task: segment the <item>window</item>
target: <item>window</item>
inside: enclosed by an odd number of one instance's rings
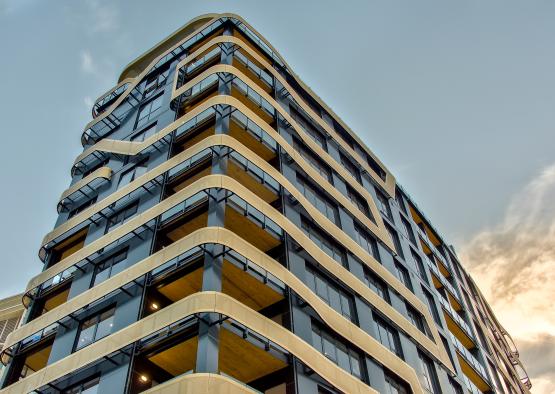
[[[95,204],[97,200],[98,196],[96,196],[86,201],[77,207],[69,211],[68,215],[68,219],[69,219],[76,215],[80,213],[89,207]]]
[[[156,133],[157,129],[157,123],[155,122],[149,126],[138,133],[137,133],[130,138],[130,141],[137,142],[142,142]]]
[[[314,186],[305,178],[301,175],[297,173],[298,188],[302,193],[316,208],[333,222],[338,225],[340,224],[339,219],[339,214],[337,206],[332,200],[326,197],[323,191],[319,190]]]
[[[434,300],[432,296],[426,289],[422,287],[422,290],[427,302],[429,308],[433,318],[436,323],[441,327],[441,320]]]
[[[405,236],[406,236],[413,245],[416,245],[416,239],[411,227],[410,223],[403,217],[401,217],[402,225],[401,227]]]
[[[146,162],[142,162],[122,173],[119,179],[118,184],[118,188],[131,182],[147,172]]]
[[[294,139],[294,148],[301,156],[305,160],[322,176],[326,179],[331,183],[332,182],[331,171],[326,165],[321,162],[319,158],[310,151],[301,143],[296,139]]]
[[[386,394],[408,394],[412,392],[408,389],[407,385],[389,371],[385,371],[385,380]]]
[[[137,213],[138,207],[138,201],[120,210],[108,219],[105,234],[113,228],[120,225],[126,221],[129,218],[133,216]]]
[[[62,391],[63,394],[94,394],[98,393],[98,389],[100,378],[96,376],[95,378],[75,385],[68,389]]]
[[[115,307],[113,307],[92,317],[91,317],[81,323],[75,350],[78,350],[110,334],[112,330],[114,317]]]
[[[463,391],[461,387],[457,382],[452,379],[454,378],[449,377],[449,382],[453,390],[453,393],[456,394],[463,394]]]
[[[359,225],[355,222],[355,241],[377,260],[380,261],[380,259],[376,240],[371,236]]]
[[[351,160],[341,153],[340,154],[340,158],[342,166],[356,179],[358,183],[362,184],[360,172],[358,168]]]
[[[375,223],[375,220],[370,211],[367,201],[357,192],[354,189],[347,185],[347,193],[348,197],[353,204],[366,216],[373,222]]]
[[[404,256],[401,244],[397,233],[391,226],[386,223],[385,224],[386,228],[393,242],[394,247],[396,252],[398,256],[404,257]]]
[[[394,328],[380,316],[374,311],[374,320],[377,326],[377,331],[378,339],[382,345],[386,347],[394,353],[399,357],[403,359],[403,355],[399,335],[396,329]]]
[[[395,197],[398,204],[401,210],[407,215],[408,215],[408,212],[402,196],[398,190],[397,189]]]
[[[342,265],[346,267],[346,257],[344,251],[336,244],[324,234],[323,234],[321,230],[314,226],[312,223],[305,219],[302,219],[301,227],[307,236],[314,242],[327,254]]]
[[[368,287],[369,287],[383,299],[390,304],[390,299],[387,286],[385,282],[379,278],[376,274],[365,268],[365,281]]]
[[[118,252],[109,257],[96,266],[95,271],[93,282],[93,286],[98,284],[104,281],[112,276],[117,274],[125,269],[125,264],[121,264],[127,259],[127,249]]]
[[[439,393],[439,384],[438,380],[434,366],[433,361],[421,352],[418,352],[420,367],[420,380],[421,384],[425,391],[435,394],[435,393]]]
[[[162,106],[163,97],[162,93],[140,107],[135,128],[139,128],[145,125],[152,119],[159,114]]]
[[[387,197],[384,196],[380,191],[376,189],[377,205],[381,213],[390,220],[393,220],[391,211]]]
[[[356,315],[354,312],[354,303],[351,295],[346,292],[312,267],[307,264],[307,278],[308,282],[307,285],[322,299],[335,310],[353,322]]]
[[[426,270],[424,266],[423,262],[421,258],[415,251],[411,249],[411,257],[420,277],[427,283],[427,279]]]
[[[307,134],[325,151],[327,151],[326,140],[325,136],[318,130],[312,125],[311,121],[306,118],[297,108],[291,107],[291,113],[292,117]]]
[[[418,328],[421,332],[427,335],[429,335],[429,330],[427,329],[427,325],[421,313],[417,310],[411,305],[409,303],[405,302],[405,304],[407,312],[409,319],[414,326]]]
[[[161,86],[165,85],[167,78],[169,74],[169,66],[162,71],[148,77],[145,85],[143,97],[148,98],[152,96],[156,91]]]
[[[329,333],[324,330],[314,322],[312,324],[312,332],[313,346],[333,362],[346,371],[362,380],[361,358],[357,351],[350,349],[341,341],[335,338]]]
[[[397,276],[402,283],[413,293],[413,289],[408,270],[398,262],[395,262],[395,268]]]

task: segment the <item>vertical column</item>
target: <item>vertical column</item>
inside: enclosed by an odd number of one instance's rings
[[[196,365],[196,372],[215,373],[219,372],[218,358],[219,354],[219,338],[220,326],[217,322],[220,315],[213,313],[201,313],[200,318]],[[213,291],[222,292],[222,272],[224,247],[218,244],[206,245],[206,251],[204,259],[202,285],[202,291]],[[207,227],[225,227],[225,190],[212,189],[209,194]],[[228,147],[214,147],[212,161],[212,174],[227,174],[227,159]],[[215,134],[229,134],[230,106],[219,105],[216,109]],[[218,92],[221,96],[230,94],[231,86],[230,76],[220,74]],[[231,64],[232,57],[229,43],[225,43],[221,55],[221,64]],[[224,35],[232,35],[231,25],[224,30]]]

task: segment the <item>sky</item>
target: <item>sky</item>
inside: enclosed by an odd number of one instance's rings
[[[0,75],[4,76],[0,90],[0,131],[3,153],[0,157],[0,221],[0,267],[6,278],[0,287],[0,298],[22,291],[30,278],[42,269],[37,254],[42,237],[54,227],[58,197],[69,186],[71,163],[82,150],[79,137],[90,118],[91,104],[103,93],[115,85],[122,67],[195,16],[209,12],[234,12],[243,16],[274,45],[297,74],[365,141],[415,200],[446,239],[453,243],[468,270],[473,274],[503,324],[514,337],[534,385],[533,393],[555,393],[555,278],[555,110],[555,2],[530,0],[404,1],[204,1],[0,0]]]

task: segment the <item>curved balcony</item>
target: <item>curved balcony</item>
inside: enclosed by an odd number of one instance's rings
[[[107,182],[110,182],[112,175],[112,170],[108,167],[101,167],[91,173],[74,184],[72,186],[62,193],[57,206],[58,213],[66,211],[80,199],[80,197],[91,198],[91,196],[86,192],[95,193],[99,187]]]
[[[128,79],[123,81],[115,87],[108,92],[101,96],[94,104],[92,110],[92,115],[93,119],[97,117],[111,106],[127,89],[131,85],[131,81],[132,80]]]
[[[131,219],[127,224],[108,233],[109,239],[104,240],[103,244],[91,245],[92,249],[101,248],[107,248],[113,242],[118,242],[123,237],[140,235],[138,224],[144,221],[143,231],[149,229],[149,223],[160,214],[168,220],[179,213],[183,204],[175,205],[176,201],[182,199],[182,194],[188,195],[194,190],[199,190],[198,187],[209,181],[214,182],[220,179],[225,181],[226,177],[212,175],[201,179],[178,193],[170,197],[157,206],[152,208],[153,212],[145,211],[141,217]],[[413,326],[405,319],[397,318],[398,313],[384,302],[366,286],[358,280],[349,279],[350,275],[343,279],[351,287],[364,294],[372,304],[378,305],[391,316],[392,320],[409,333],[419,342],[425,343],[425,346],[441,360],[441,355],[437,353],[439,347]],[[271,220],[283,222],[278,225],[286,227],[300,245],[312,255],[331,272],[340,270],[337,274],[340,278],[348,273],[344,268],[338,266],[335,261],[310,242],[305,234],[288,224],[284,219],[269,208],[264,208],[264,213],[272,216]],[[76,265],[85,256],[90,256],[90,251],[83,251],[80,256],[73,257],[70,261],[65,262],[58,270],[59,271],[65,267]],[[231,190],[241,191],[242,197],[250,195],[242,188],[229,187],[236,182],[229,179],[224,183],[231,182],[229,186],[220,186]],[[304,197],[299,193],[295,197],[303,204],[308,204]],[[310,209],[311,214],[316,215],[315,209]],[[87,257],[87,261],[82,261],[86,264],[92,257]],[[167,208],[175,206],[177,211]],[[198,200],[192,196],[193,201]]]
[[[190,316],[204,312],[217,313],[234,321],[267,340],[269,344],[292,354],[327,381],[344,392],[355,393],[378,393],[364,383],[339,367],[310,345],[277,323],[265,317],[231,297],[222,293],[212,292],[199,292],[182,299],[163,309],[80,350],[54,364],[45,367],[38,371],[6,388],[3,392],[7,394],[29,392],[39,390],[50,382],[62,378],[70,373],[93,363],[129,345],[156,334],[171,326],[177,326],[182,321]],[[414,377],[418,385],[416,373]]]
[[[129,86],[109,107],[86,126],[81,138],[82,145],[92,144],[107,136],[119,126],[128,113],[139,105],[142,99],[142,94],[140,87],[143,78],[167,65],[172,60],[183,55],[191,47],[212,34],[222,26],[227,18],[222,18],[214,20],[203,29],[189,38],[185,39],[183,43],[175,47],[168,53],[159,56],[152,61],[149,66],[144,68],[140,74],[136,76]]]

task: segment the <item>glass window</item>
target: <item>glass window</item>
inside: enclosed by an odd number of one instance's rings
[[[359,224],[355,223],[355,241],[377,260],[380,261],[379,253],[377,246],[377,242],[374,237],[368,234]]]
[[[368,287],[369,287],[383,299],[390,304],[390,298],[389,296],[387,284],[376,275],[376,274],[365,268],[365,281]]]
[[[408,212],[402,196],[397,189],[396,194],[396,196],[395,197],[398,204],[401,209],[404,213],[408,215]]]
[[[354,189],[347,185],[347,191],[348,197],[353,204],[366,216],[373,222],[375,223],[375,219],[372,215],[369,208],[367,201],[357,192]]]
[[[327,332],[316,323],[312,322],[312,334],[313,346],[333,362],[351,374],[362,380],[361,358],[358,352],[350,348],[344,343]]]
[[[408,388],[406,384],[397,377],[388,371],[385,371],[385,378],[386,394],[408,394],[412,392]]]
[[[134,142],[142,142],[156,133],[157,129],[157,122],[155,122],[143,130],[136,134],[131,137],[130,140]]]
[[[163,99],[163,95],[160,94],[140,107],[135,128],[139,128],[145,125],[156,116],[160,113],[162,106]]]
[[[107,222],[105,233],[118,226],[125,222],[129,218],[130,218],[136,214],[138,209],[138,201],[120,210],[120,211],[110,217]]]
[[[309,201],[313,205],[322,213],[337,225],[340,225],[338,208],[334,201],[328,198],[323,191],[319,190],[303,176],[297,173],[298,188]]]
[[[146,81],[144,91],[143,98],[148,98],[155,94],[158,89],[159,88],[165,85],[167,78],[169,74],[169,66],[161,71],[159,71],[155,74],[149,76]]]
[[[382,345],[386,347],[394,353],[399,357],[403,359],[403,355],[399,335],[396,329],[394,328],[374,311],[374,320],[377,326],[377,331],[378,339]]]
[[[406,236],[413,245],[416,245],[416,239],[410,224],[405,218],[401,217],[402,222],[402,226],[401,227],[405,236]]]
[[[294,148],[301,156],[305,160],[322,176],[326,179],[331,183],[332,183],[331,169],[326,165],[300,142],[296,139],[294,139]]]
[[[408,270],[398,262],[395,262],[395,267],[397,275],[397,276],[402,283],[413,293],[413,289]]]
[[[93,286],[104,281],[109,278],[124,270],[126,264],[122,264],[127,258],[127,248],[114,254],[96,266],[95,271],[93,282]]]
[[[340,158],[342,166],[355,178],[357,182],[361,184],[362,182],[360,172],[357,165],[356,165],[346,156],[341,153],[340,154]]]
[[[147,172],[146,162],[142,162],[122,173],[119,179],[118,184],[118,188],[131,182]]]
[[[441,327],[441,321],[438,310],[437,310],[435,302],[431,294],[423,287],[422,286],[422,290],[425,297],[427,301],[428,306],[433,317],[435,322]]]
[[[428,328],[427,330],[427,325],[422,314],[418,311],[411,305],[409,303],[405,302],[405,304],[407,312],[409,319],[414,326],[418,328],[421,332],[427,335],[430,335]]]
[[[401,244],[397,233],[391,226],[386,223],[385,224],[386,228],[393,242],[394,247],[396,252],[398,256],[404,257],[404,256]]]
[[[96,377],[92,379],[85,382],[82,382],[72,387],[62,391],[63,394],[95,394],[99,392],[98,390],[100,378]]]
[[[389,204],[388,198],[382,194],[379,190],[376,189],[377,204],[378,208],[382,214],[390,220],[394,220],[393,219],[391,211]]]
[[[426,271],[425,267],[421,258],[415,251],[411,249],[411,257],[420,277],[426,282],[427,282],[427,278]]]
[[[75,350],[78,350],[110,334],[112,330],[114,317],[115,307],[113,307],[92,317],[91,317],[81,323]]]
[[[307,236],[321,249],[327,254],[342,265],[346,267],[346,257],[345,253],[342,248],[337,245],[334,241],[330,239],[318,228],[309,221],[303,218],[302,220],[301,227]]]
[[[307,264],[307,274],[308,286],[329,305],[335,310],[353,322],[356,315],[354,312],[354,304],[352,296],[345,291],[311,266]]]
[[[324,135],[303,115],[295,107],[291,107],[291,116],[308,135],[325,151],[327,151],[326,139]]]
[[[421,384],[425,391],[435,394],[441,392],[437,389],[439,388],[439,384],[434,366],[433,361],[421,352],[418,352],[420,365],[420,380]]]

